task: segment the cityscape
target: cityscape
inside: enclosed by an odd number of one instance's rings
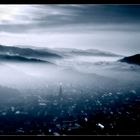
[[[113,135],[117,136],[124,135],[140,135],[140,73],[140,39],[140,5],[124,5],[74,4],[26,5],[18,5],[0,5],[0,136],[18,135],[23,136],[75,136],[79,135],[90,136],[108,136]]]

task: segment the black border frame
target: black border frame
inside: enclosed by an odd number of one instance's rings
[[[139,1],[137,0],[0,0],[0,5],[5,4],[131,4],[129,5],[134,4],[140,4],[140,0]],[[103,138],[108,135],[84,135],[83,139],[87,137],[90,138],[90,137],[93,138]],[[16,136],[17,136],[16,138],[19,138],[18,136],[19,136],[22,137],[22,136],[26,138],[29,136],[29,138],[33,138],[35,136],[29,135],[12,135],[13,138],[15,138],[15,137]],[[77,137],[76,135],[74,136],[70,135],[72,136],[64,136],[66,137],[60,136],[59,138],[63,138],[62,137],[67,139],[68,137],[71,138]],[[39,137],[40,138],[47,138],[45,137],[52,138],[56,138],[58,139],[58,137],[50,136],[50,137],[46,135],[47,136]],[[107,137],[107,139],[110,138],[111,138],[111,139],[116,137],[116,136],[116,135],[111,135]],[[11,135],[1,135],[0,137],[2,138],[3,136],[7,136],[11,137],[11,136]],[[128,136],[126,135],[120,135],[119,136],[117,136],[119,138],[121,136],[121,137]],[[83,135],[79,135],[78,134],[78,138],[80,136],[82,138]],[[134,135],[128,135],[129,136],[133,137]],[[139,136],[140,136],[140,135],[137,135],[136,136]],[[37,138],[36,135],[35,138]]]
[[[140,4],[140,0],[0,0],[0,4]]]

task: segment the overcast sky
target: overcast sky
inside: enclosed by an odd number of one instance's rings
[[[88,4],[74,5],[67,4],[63,5],[58,4],[56,5],[0,5],[0,44],[11,45],[30,45],[40,47],[52,47],[50,48],[58,47],[65,48],[63,47],[72,48],[80,48],[84,49],[89,48],[104,50],[118,53],[128,55],[140,53],[140,5],[100,5],[95,4],[87,5]]]

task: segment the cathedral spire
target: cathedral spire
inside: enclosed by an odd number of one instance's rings
[[[62,98],[63,93],[62,84],[63,83],[60,83],[59,88],[59,97]]]

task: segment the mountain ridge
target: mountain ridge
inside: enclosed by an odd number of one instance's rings
[[[61,58],[63,57],[59,55],[54,53],[41,50],[37,49],[29,48],[23,48],[15,46],[10,46],[0,45],[0,54],[7,54],[14,55],[18,55],[26,57],[47,57],[51,58],[49,57],[54,58]]]
[[[46,61],[34,58],[27,58],[22,56],[14,55],[6,55],[0,54],[0,61],[13,62],[26,62],[30,63],[28,62],[33,63],[44,63],[53,64],[50,62]]]
[[[109,57],[118,56],[123,56],[121,55],[120,55],[109,52],[96,49],[82,49],[68,48],[54,48],[54,50],[59,52],[62,51],[60,52],[66,55],[70,54],[72,55],[76,55],[91,56],[111,56]]]

